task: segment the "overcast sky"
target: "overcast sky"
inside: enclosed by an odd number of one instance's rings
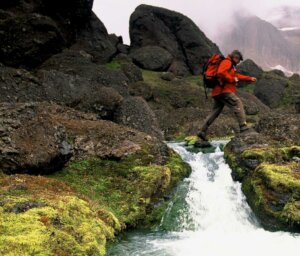
[[[148,4],[163,7],[183,13],[192,19],[210,38],[214,39],[216,33],[220,33],[223,28],[227,28],[232,25],[232,17],[234,12],[239,11],[242,13],[251,13],[267,19],[271,10],[279,6],[288,5],[300,6],[300,0],[94,0],[94,10],[95,12],[105,25],[109,33],[114,33],[118,35],[122,35],[125,43],[129,44],[129,17],[136,7],[141,4]]]

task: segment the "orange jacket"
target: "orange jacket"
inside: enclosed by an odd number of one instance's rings
[[[214,97],[224,93],[236,93],[237,89],[236,88],[237,83],[234,78],[238,78],[238,80],[243,81],[252,81],[252,77],[244,75],[237,73],[236,67],[234,66],[230,56],[227,56],[227,58],[221,62],[220,66],[219,66],[217,75],[219,79],[219,85],[215,86],[212,92],[212,96]]]

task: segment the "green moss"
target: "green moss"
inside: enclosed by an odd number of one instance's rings
[[[5,179],[5,182],[1,182],[1,185],[8,185],[1,188],[0,211],[0,255],[25,255],[105,255],[106,239],[112,239],[114,235],[114,227],[107,223],[99,215],[96,209],[88,202],[79,198],[71,193],[67,193],[48,190],[42,186],[51,184],[58,186],[62,184],[53,182],[49,179],[26,176],[19,177],[12,176]],[[26,191],[22,196],[9,192],[15,189],[16,184],[27,186]],[[18,208],[17,205],[24,205],[28,203],[28,207]],[[33,201],[36,205],[32,206]]]
[[[276,230],[278,229],[289,230],[299,230],[300,226],[300,203],[299,199],[300,187],[300,180],[295,173],[294,169],[295,165],[293,162],[287,165],[263,164],[258,167],[251,176],[248,176],[243,183],[243,190],[251,207],[260,218],[266,226],[268,228]]]
[[[173,152],[172,152],[166,165],[171,171],[171,188],[175,187],[179,182],[183,180],[183,178],[189,176],[191,172],[191,167],[185,162],[182,159],[177,153]]]
[[[106,67],[113,70],[117,70],[121,69],[122,65],[123,64],[127,62],[126,60],[114,60],[110,62],[105,64],[105,68]]]
[[[188,146],[192,146],[199,140],[198,136],[189,136],[185,138],[185,142],[186,142]]]
[[[232,176],[235,181],[242,181],[247,174],[248,173],[247,170],[244,169],[239,166],[237,160],[236,156],[229,150],[228,146],[225,146],[224,151],[225,161],[226,159],[227,164],[231,167],[232,171]]]
[[[143,157],[139,155],[131,156],[125,159],[119,161],[111,160],[91,159],[70,164],[65,170],[54,175],[54,178],[71,185],[75,190],[100,204],[105,209],[113,213],[118,219],[123,226],[127,225],[134,226],[146,217],[149,210],[180,180],[189,174],[189,169],[177,154],[172,153],[166,165],[162,166],[149,164],[152,158],[148,155]]]
[[[290,161],[294,156],[300,155],[300,147],[296,146],[291,146],[293,147],[272,148],[274,147],[264,148],[257,148],[245,150],[241,155],[242,160],[243,159],[255,159],[259,161],[259,163],[265,163],[263,162],[272,163],[277,163],[286,161]]]

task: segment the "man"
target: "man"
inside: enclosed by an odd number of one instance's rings
[[[207,142],[206,134],[209,127],[216,119],[220,114],[225,106],[228,106],[233,112],[235,116],[238,121],[240,128],[240,132],[243,132],[249,129],[246,120],[246,116],[243,104],[242,102],[236,94],[237,89],[236,86],[239,81],[248,81],[255,82],[258,80],[254,77],[247,76],[237,73],[236,66],[243,60],[243,56],[241,52],[235,49],[231,54],[226,57],[220,64],[217,74],[218,80],[218,84],[214,87],[212,92],[212,96],[214,100],[214,105],[213,109],[211,113],[206,119],[203,126],[198,134],[198,137]]]

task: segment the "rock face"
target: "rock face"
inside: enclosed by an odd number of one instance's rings
[[[300,179],[299,175],[300,165],[299,160],[300,150],[299,146],[300,142],[299,129],[300,116],[296,114],[269,114],[268,116],[261,119],[256,128],[257,133],[254,131],[235,138],[226,146],[225,153],[228,162],[233,170],[232,175],[234,179],[242,182],[242,187],[249,204],[265,228],[272,230],[286,230],[296,232],[300,232],[300,209],[299,205]]]
[[[177,63],[177,65],[184,66],[180,69],[190,70],[194,74],[200,74],[202,66],[208,58],[214,53],[218,53],[219,51],[218,47],[209,40],[189,18],[181,14],[166,9],[145,5],[139,5],[130,17],[130,27],[131,51],[148,46],[157,46],[162,48],[169,52],[173,58],[173,61]],[[161,53],[157,53],[157,59]]]

